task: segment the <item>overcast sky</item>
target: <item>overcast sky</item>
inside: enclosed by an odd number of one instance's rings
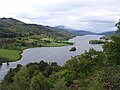
[[[115,30],[114,24],[120,19],[120,0],[0,0],[0,17],[12,17],[18,19],[27,23],[33,23],[45,25],[55,26],[60,25],[64,25],[75,29],[82,30],[94,31],[95,32],[111,31]]]

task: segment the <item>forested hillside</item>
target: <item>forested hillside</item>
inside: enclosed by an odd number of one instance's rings
[[[116,26],[118,29],[117,34],[110,38],[113,41],[105,43],[103,47],[103,51],[97,51],[93,49],[91,49],[83,54],[73,57],[69,60],[68,60],[64,66],[58,66],[56,62],[47,63],[43,61],[41,61],[38,63],[30,63],[25,66],[19,65],[14,69],[10,69],[8,73],[6,75],[4,79],[0,84],[0,90],[120,90],[120,23],[119,21],[116,25]]]
[[[46,38],[44,37],[51,38],[64,39],[68,39],[72,36],[73,36],[72,34],[66,35],[58,32],[54,30],[51,29],[53,28],[49,28],[41,25],[33,24],[27,24],[18,20],[11,18],[0,18],[0,37],[8,38],[21,37],[32,36],[36,35],[40,35],[42,39],[43,38]]]

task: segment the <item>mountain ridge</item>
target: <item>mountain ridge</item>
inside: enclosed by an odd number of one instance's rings
[[[116,34],[116,31],[108,31],[100,33],[97,35],[112,35]]]
[[[109,31],[100,33],[96,33],[91,31],[83,30],[76,30],[63,25],[56,26],[54,27],[46,26],[35,24],[28,24],[13,18],[8,18],[2,17],[4,18],[0,18],[0,37],[12,37],[10,38],[19,37],[30,36],[37,35],[41,35],[41,37],[49,37],[61,39],[68,39],[76,35],[110,35],[114,33],[114,30],[113,32]]]
[[[57,28],[65,30],[76,35],[94,35],[98,33],[90,32],[92,31],[82,30],[78,30],[67,27],[63,25],[58,25],[60,26],[55,26],[55,28]]]
[[[116,33],[116,31],[109,31],[98,33],[96,33],[91,31],[83,30],[78,30],[67,27],[63,25],[58,25],[60,26],[55,26],[55,28],[57,28],[68,31],[69,32],[76,35],[112,35]]]
[[[49,38],[64,39],[68,39],[72,37],[74,36],[72,34],[68,34],[70,33],[68,32],[67,31],[68,35],[66,35],[57,31],[52,29],[53,28],[49,28],[45,26],[36,24],[28,24],[13,18],[0,18],[0,37],[12,38],[19,37],[24,37],[28,36],[41,35],[39,36],[47,38],[51,37]]]

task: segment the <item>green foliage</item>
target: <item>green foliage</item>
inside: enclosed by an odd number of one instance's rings
[[[90,86],[89,84],[88,90],[105,90],[105,89],[99,80],[100,79],[95,80],[97,79],[93,80],[92,84]]]
[[[119,90],[120,88],[120,66],[110,66],[108,67],[107,67],[100,72],[99,75],[100,75],[99,78],[100,82],[103,86],[105,89],[110,90]]]
[[[116,66],[112,65],[114,66],[109,66],[105,67],[100,71],[96,72],[93,76],[95,77],[92,79],[92,83],[90,85],[89,83],[90,90],[119,90],[120,88],[120,66]]]
[[[17,90],[15,85],[13,84],[1,83],[0,84],[0,90]]]
[[[106,63],[113,64],[119,64],[120,66],[120,36],[118,35],[116,36],[114,36],[111,38],[112,40],[113,41],[106,44],[103,46],[106,57]]]
[[[52,89],[53,83],[50,83],[51,78],[50,80],[49,76],[56,72],[58,72],[61,68],[62,67],[58,66],[56,62],[53,62],[49,64],[43,61],[38,62],[40,63],[30,63],[25,66],[27,67],[23,67],[20,65],[16,65],[18,66],[14,69],[10,69],[10,70],[6,75],[4,79],[1,84],[2,86],[3,84],[3,87],[1,88],[6,89],[6,87],[4,87],[5,84],[13,85],[15,90],[30,90],[31,87],[31,90],[34,90],[33,86],[34,87],[36,87],[37,90],[39,90],[38,88],[44,87],[43,88],[42,90],[50,90],[51,87]],[[36,84],[37,81],[38,85],[44,85],[39,87],[34,85],[36,85]],[[41,84],[38,83],[41,82]],[[40,81],[42,80],[43,82]]]
[[[93,49],[90,49],[87,53],[87,50],[84,54],[80,55],[79,60],[78,66],[79,66],[78,70],[76,70],[80,72],[79,73],[82,78],[86,78],[88,76],[92,74],[90,73],[92,73],[96,70],[98,70],[102,68],[104,64],[103,63],[104,53],[103,55],[102,51],[97,51]]]
[[[68,90],[68,89],[64,80],[65,79],[61,79],[57,81],[53,86],[55,88],[50,89],[53,90]]]
[[[35,75],[37,74],[39,70],[39,66],[35,64],[33,65],[32,65],[28,67],[28,71],[30,79]]]
[[[79,60],[78,62],[78,56],[74,56],[76,57],[73,57],[69,60],[68,60],[64,66],[66,66],[64,67],[70,69],[70,71],[74,71],[77,70],[78,66],[79,68],[78,64]]]
[[[18,64],[16,68],[14,69],[10,69],[5,76],[3,82],[6,83],[13,83],[14,81],[14,77],[17,72],[21,69],[22,65]]]
[[[118,23],[117,22],[115,26],[117,27],[117,33],[119,36],[120,32],[120,19]]]
[[[48,79],[44,77],[40,72],[39,74],[33,77],[31,81],[30,88],[30,90],[50,90],[51,85],[50,82],[49,80],[48,82]]]
[[[16,73],[14,77],[14,83],[17,87],[17,90],[29,90],[30,81],[29,76],[28,69],[26,67],[22,67],[19,71],[19,72]]]

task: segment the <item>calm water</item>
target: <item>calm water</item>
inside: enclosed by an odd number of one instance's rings
[[[81,54],[85,52],[85,50],[90,50],[88,49],[93,48],[97,50],[102,50],[102,49],[101,45],[93,45],[89,44],[89,40],[96,39],[98,39],[102,36],[98,35],[88,35],[84,36],[78,36],[74,38],[69,40],[71,42],[75,42],[75,45],[70,46],[58,47],[46,47],[38,48],[40,47],[36,48],[31,48],[24,50],[22,54],[22,58],[19,61],[10,63],[10,64],[8,67],[6,63],[3,64],[0,69],[0,80],[3,79],[4,76],[10,68],[15,68],[17,64],[21,64],[24,65],[31,62],[41,62],[39,61],[43,60],[47,62],[56,62],[60,65],[64,65],[65,62],[71,58],[71,56],[73,56]],[[74,52],[70,52],[69,50],[74,46],[78,49]]]

